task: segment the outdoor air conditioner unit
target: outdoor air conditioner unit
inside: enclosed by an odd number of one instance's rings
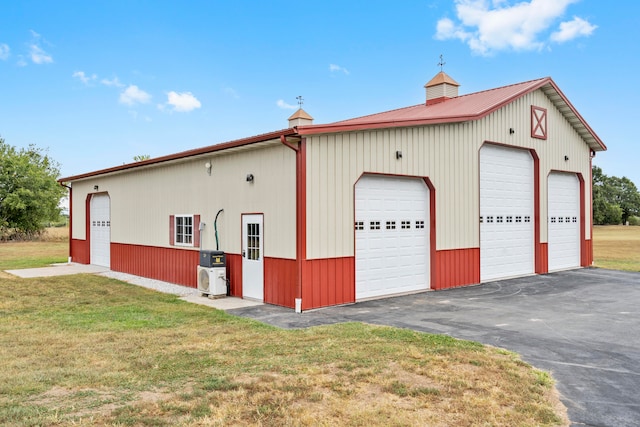
[[[197,283],[198,289],[203,295],[222,296],[226,296],[227,292],[226,273],[226,267],[208,267],[198,266],[197,273]]]

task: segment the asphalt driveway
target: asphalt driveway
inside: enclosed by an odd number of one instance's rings
[[[393,326],[433,333],[445,334],[504,348],[520,353],[523,359],[535,366],[552,372],[574,426],[640,426],[640,274],[596,269],[580,269],[544,275],[494,282],[477,286],[377,300],[295,314],[292,310],[266,305],[229,310],[232,314],[253,318],[283,328],[297,328],[351,321]]]

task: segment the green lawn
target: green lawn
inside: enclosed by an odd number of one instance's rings
[[[558,425],[563,420],[549,375],[534,369],[509,352],[447,337],[391,328],[352,323],[290,331],[282,330],[206,307],[186,303],[177,298],[99,276],[79,275],[44,279],[0,279],[0,425],[23,426],[94,425],[144,426],[259,425],[348,425],[359,426],[394,425],[473,426]]]

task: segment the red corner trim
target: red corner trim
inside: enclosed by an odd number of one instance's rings
[[[540,231],[541,226],[540,201],[540,160],[534,148],[529,150],[533,160],[534,174],[533,180],[534,188],[534,271],[538,274],[543,274],[548,272],[545,267],[546,261],[544,254],[544,250],[541,244]]]
[[[430,273],[430,288],[434,289],[437,284],[436,249],[436,188],[428,177],[422,178],[429,189],[429,196],[430,234],[430,267],[429,265]]]

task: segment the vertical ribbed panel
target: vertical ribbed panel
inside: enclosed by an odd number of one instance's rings
[[[308,260],[303,262],[303,290],[302,309],[305,310],[328,306],[355,302],[355,257],[347,257],[345,258],[334,258],[328,259]]]
[[[227,266],[226,270],[227,278],[229,280],[230,288],[230,295],[237,297],[242,297],[242,256],[238,254],[232,254],[226,253]]]
[[[536,250],[535,259],[536,263],[535,268],[535,273],[540,274],[544,274],[548,273],[548,243],[541,243],[536,246]]]
[[[87,180],[73,183],[73,223],[72,238],[85,239],[84,219],[86,214],[85,199],[93,190],[93,185],[99,185],[100,191],[109,194],[111,201],[111,242],[158,247],[171,247],[169,217],[173,215],[199,215],[206,225],[201,234],[201,245],[203,249],[216,249],[214,219],[219,209],[225,209],[218,218],[219,249],[230,253],[241,253],[241,213],[264,213],[265,251],[267,256],[286,258],[296,258],[296,153],[278,140],[231,152],[223,151],[190,159],[127,171],[102,177],[93,177]],[[208,161],[212,165],[210,176],[204,166]],[[251,183],[246,180],[247,173],[255,177]]]
[[[593,263],[593,243],[591,239],[590,239],[583,241],[584,248],[584,252],[585,256],[582,260],[582,266],[585,267],[591,266]]]
[[[264,258],[264,279],[265,283],[264,296],[264,302],[266,303],[293,308],[295,307],[295,297],[297,281],[297,265],[296,260],[273,258]]]
[[[436,278],[435,283],[432,287],[437,290],[467,285],[476,284],[480,282],[480,251],[477,247],[476,248],[460,249],[454,250],[436,251]]]
[[[72,257],[72,261],[77,263],[84,264],[90,264],[90,253],[89,244],[88,240],[71,239],[71,245],[70,243],[71,251],[70,256]]]
[[[164,281],[185,286],[197,288],[197,267],[199,263],[199,252],[194,250],[164,248],[113,243],[111,243],[111,270]]]
[[[307,136],[307,257],[311,259],[353,256],[354,184],[363,173],[376,173],[428,177],[437,191],[436,204],[437,221],[436,232],[436,250],[443,250],[479,247],[479,148],[486,142],[490,142],[535,150],[540,162],[538,179],[540,212],[539,229],[540,242],[547,242],[547,176],[552,170],[579,173],[586,177],[590,176],[589,147],[540,89],[523,97],[477,121],[415,127],[380,129]],[[531,138],[531,104],[547,110],[547,140]],[[590,238],[590,219],[588,215],[584,224],[586,239]],[[587,206],[591,206],[590,190],[587,185],[584,194]],[[402,151],[402,158],[396,160],[396,151]]]

